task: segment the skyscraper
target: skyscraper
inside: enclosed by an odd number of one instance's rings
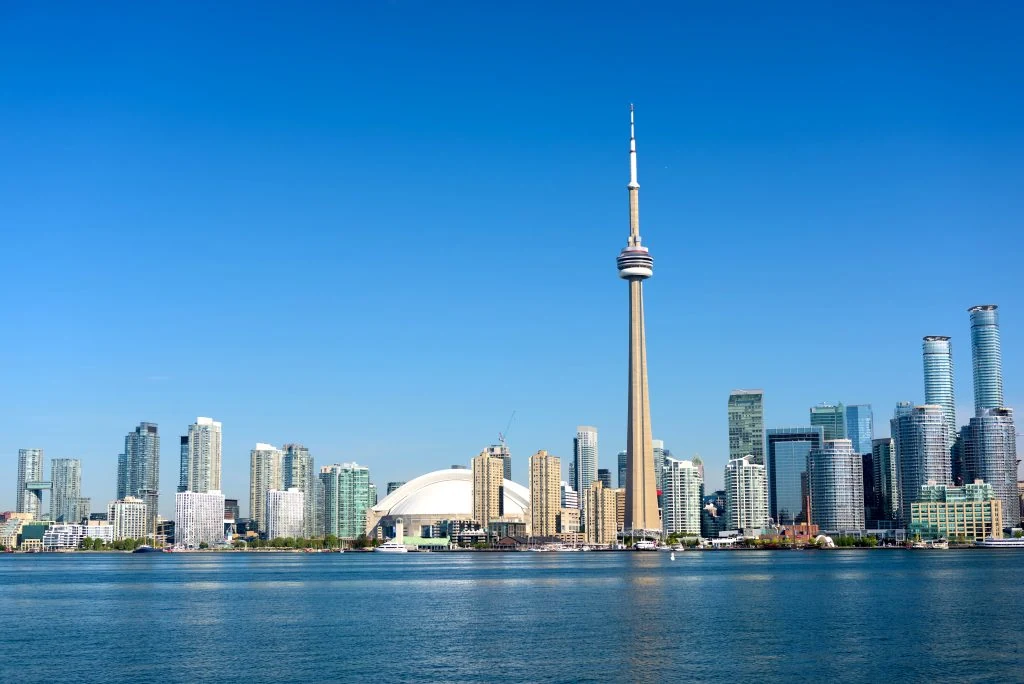
[[[266,509],[264,517],[267,523],[267,538],[271,539],[292,537],[299,538],[304,536],[304,492],[295,486],[286,490],[272,489],[266,493]]]
[[[1017,458],[1016,433],[1012,408],[982,408],[961,431],[965,476],[965,482],[969,483],[979,479],[991,486],[996,498],[1002,502],[1003,524],[1008,527],[1017,527],[1021,522],[1017,481]]]
[[[189,491],[177,493],[175,499],[175,543],[192,549],[198,548],[203,544],[214,544],[224,540],[224,497],[220,491],[213,490],[206,492],[197,492]]]
[[[473,480],[473,519],[484,528],[491,522],[500,519],[503,514],[504,495],[503,490],[503,476],[504,468],[503,459],[484,450],[472,460]]]
[[[541,450],[529,458],[530,515],[532,536],[553,536],[557,534],[557,517],[561,508],[560,483],[561,463],[559,458]]]
[[[767,450],[766,469],[770,518],[780,525],[792,525],[806,521],[805,490],[808,460],[812,449],[820,448],[824,441],[824,428],[820,426],[812,427],[770,428],[766,435]]]
[[[160,440],[157,423],[141,422],[135,429],[126,435],[124,453],[118,458],[118,489],[117,496],[119,500],[130,496],[143,500],[146,505],[146,529],[152,532],[158,514],[159,494],[159,476]]]
[[[757,464],[764,464],[764,430],[763,407],[763,389],[739,389],[731,391],[728,401],[729,459],[736,459],[750,456],[750,462]]]
[[[666,534],[679,533],[694,535],[700,535],[700,513],[702,506],[702,479],[696,466],[691,461],[666,458],[663,485],[663,526]]]
[[[900,493],[894,441],[891,437],[872,440],[872,463],[874,471],[874,477],[876,508],[876,519],[890,521],[899,519],[900,505]]]
[[[179,485],[179,491],[205,492],[215,490],[220,492],[221,478],[222,434],[222,424],[207,417],[198,417],[195,423],[189,426],[188,437],[182,439],[182,463],[180,471],[182,479]]]
[[[491,445],[485,448],[484,452],[494,457],[501,458],[503,462],[503,478],[511,480],[511,465],[512,459],[510,450],[505,443],[495,445]]]
[[[824,428],[825,440],[843,439],[847,438],[845,408],[841,402],[836,404],[823,403],[810,408],[810,422],[812,426],[820,426]]]
[[[952,450],[956,437],[957,425],[954,392],[953,367],[950,338],[945,336],[925,336],[922,343],[925,391],[925,404],[941,406],[944,412],[947,452]]]
[[[637,166],[633,108],[631,104],[630,113],[630,180],[628,185],[630,232],[627,245],[620,253],[617,259],[618,275],[629,282],[629,370],[627,426],[627,472],[625,528],[632,533],[661,533],[661,523],[659,518],[652,441],[652,431],[649,401],[643,294],[643,281],[653,275],[653,259],[647,247],[643,246],[639,230],[639,184],[637,178]]]
[[[611,473],[609,469],[598,468],[598,480],[602,482],[607,489],[612,489],[611,478]]]
[[[655,474],[656,489],[660,492],[663,487],[663,471],[665,463],[666,452],[663,440],[652,439],[652,450]]]
[[[324,533],[344,539],[353,539],[366,532],[366,512],[369,507],[370,476],[368,468],[354,463],[327,465],[321,468],[319,478],[323,486]]]
[[[727,518],[729,530],[759,530],[766,527],[768,520],[767,487],[764,465],[751,463],[747,457],[731,459],[725,468],[725,481]]]
[[[851,442],[855,453],[862,454],[871,454],[871,442],[873,438],[873,418],[871,404],[863,404],[861,405],[846,405],[846,433]]]
[[[256,522],[258,531],[264,534],[268,532],[267,508],[267,492],[271,490],[281,490],[283,481],[282,472],[283,453],[272,445],[264,443],[257,443],[250,453],[250,483],[249,512],[250,518]]]
[[[997,305],[978,305],[968,309],[970,315],[975,407],[976,413],[984,408],[1003,408],[1003,383],[1000,334],[998,323]]]
[[[316,536],[316,489],[317,477],[313,458],[307,448],[300,444],[284,444],[282,462],[282,483],[284,489],[297,488],[303,493],[304,510],[303,515],[303,531],[302,536],[309,538]]]
[[[862,460],[861,455],[855,452],[850,439],[827,440],[819,447],[811,450],[808,462],[808,478],[811,502],[810,522],[819,526],[823,530],[861,530],[865,529]]]
[[[627,480],[627,451],[620,451],[617,455],[618,477],[617,484],[618,488],[625,489]]]
[[[594,481],[584,493],[583,524],[587,543],[603,545],[614,543],[617,536],[617,501],[616,490],[606,489],[600,481]]]
[[[386,487],[386,495],[390,495],[394,491],[398,489],[406,483],[405,481],[388,481]]]
[[[42,490],[48,487],[42,486],[44,453],[42,449],[19,449],[18,463],[16,503],[16,511],[20,513],[31,513],[37,520],[42,516]]]
[[[951,484],[951,463],[946,445],[945,417],[943,408],[935,405],[908,406],[902,402],[897,408],[891,423],[891,431],[896,452],[900,494],[900,519],[906,525],[909,521],[910,505],[917,500],[922,486],[932,481],[936,484]]]
[[[52,521],[68,523],[80,523],[81,475],[81,462],[77,459],[56,458],[51,460],[51,475],[52,489],[50,507],[50,517]]]
[[[572,483],[576,491],[581,494],[580,506],[583,507],[582,495],[597,478],[598,452],[598,431],[596,427],[588,426],[578,426],[574,442],[574,449],[573,464],[575,475],[575,482]]]

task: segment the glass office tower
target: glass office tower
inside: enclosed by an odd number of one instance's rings
[[[728,401],[729,457],[735,459],[750,456],[749,462],[756,464],[764,464],[764,430],[763,407],[763,391],[759,389],[742,390],[731,391]]]
[[[862,405],[847,405],[846,410],[846,424],[847,438],[851,440],[854,452],[862,455],[871,453],[871,444],[873,437],[873,418],[872,409],[870,404]]]
[[[819,426],[823,427],[826,441],[847,438],[845,406],[841,403],[836,404],[822,403],[810,409],[810,422],[812,426]]]
[[[805,485],[808,459],[811,449],[818,448],[824,443],[824,428],[820,426],[809,427],[777,428],[770,429],[766,431],[769,516],[779,525],[791,525],[806,521],[805,498]]]

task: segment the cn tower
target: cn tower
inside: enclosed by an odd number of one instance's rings
[[[643,282],[653,274],[653,259],[647,248],[642,245],[639,229],[639,184],[637,180],[637,165],[633,105],[630,109],[630,180],[628,185],[630,234],[627,245],[620,253],[617,259],[619,277],[629,281],[629,370],[628,393],[626,488],[624,531],[627,536],[660,536],[662,527],[658,511],[648,387],[643,296]]]

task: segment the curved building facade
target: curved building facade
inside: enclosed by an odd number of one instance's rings
[[[900,516],[905,525],[909,522],[910,505],[919,498],[922,485],[931,483],[943,485],[951,484],[951,463],[946,445],[945,418],[942,407],[933,405],[909,406],[902,402],[897,408],[896,413],[891,422],[891,431],[896,453],[900,494]]]
[[[970,308],[973,373],[976,412],[988,408],[999,408],[1003,406],[1003,380],[1001,358],[1001,344],[998,323],[997,305],[978,305]]]
[[[810,521],[823,530],[860,530],[865,528],[864,507],[863,467],[861,456],[855,452],[851,440],[847,439],[825,441],[819,448],[811,449],[808,461],[808,478],[811,502]]]
[[[993,408],[981,410],[962,431],[963,456],[966,483],[980,479],[990,485],[996,497],[1002,501],[1003,523],[1009,527],[1017,527],[1020,522],[1019,494],[1017,484],[1017,460],[1016,433],[1012,409],[1006,408]]]
[[[951,450],[955,441],[956,433],[956,420],[952,356],[950,338],[945,336],[925,336],[922,343],[925,387],[925,404],[942,407],[946,423],[945,429],[947,450]]]

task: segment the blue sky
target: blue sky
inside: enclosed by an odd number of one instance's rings
[[[806,423],[808,406],[826,400],[873,404],[880,434],[897,400],[923,400],[920,342],[923,334],[953,335],[958,406],[971,407],[968,305],[1001,305],[1007,404],[1019,406],[1024,309],[1019,269],[1024,208],[1024,51],[1018,37],[1024,8],[1015,3],[971,4],[733,5],[482,6],[398,2],[355,5],[9,5],[0,11],[0,235],[7,285],[0,290],[0,378],[0,511],[14,506],[17,448],[35,446],[83,461],[83,490],[99,511],[114,494],[116,461],[125,433],[141,420],[158,421],[162,436],[162,513],[173,510],[178,437],[199,414],[224,422],[224,490],[247,505],[249,451],[256,442],[303,441],[319,465],[351,459],[368,465],[378,485],[470,459],[517,415],[509,436],[516,480],[526,482],[526,457],[541,447],[568,460],[576,424],[599,426],[601,467],[613,467],[625,437],[627,293],[613,262],[627,236],[627,103],[636,102],[642,232],[656,259],[656,272],[645,288],[654,433],[678,456],[703,455],[710,487],[719,484],[727,453],[726,398],[733,387],[764,387],[768,427]]]

